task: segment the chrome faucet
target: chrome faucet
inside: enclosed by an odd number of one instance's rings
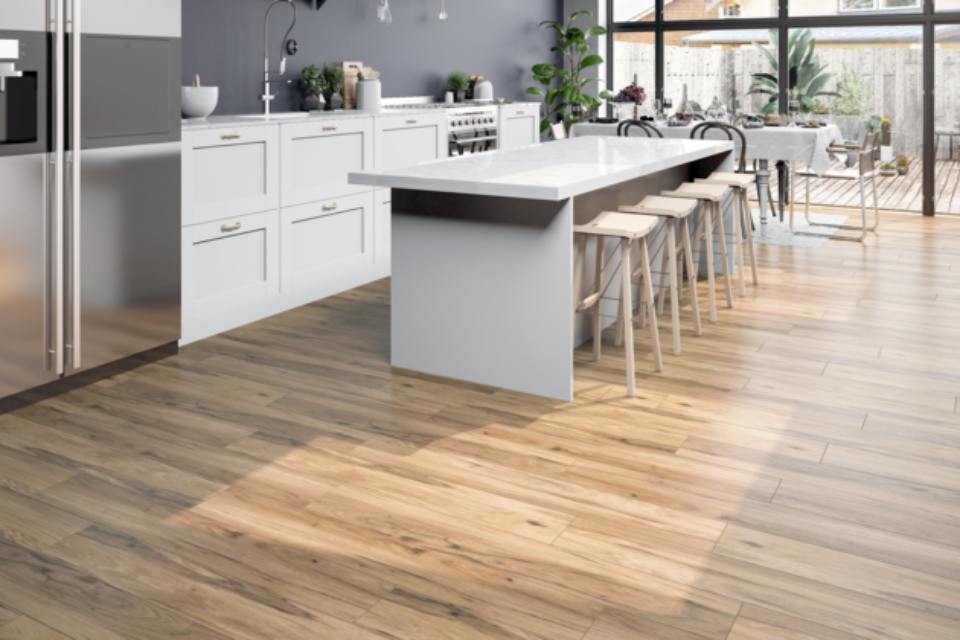
[[[297,21],[297,10],[294,0],[274,0],[268,8],[265,14],[263,26],[264,58],[264,93],[259,97],[264,103],[264,116],[269,117],[271,113],[271,104],[278,94],[271,94],[271,78],[269,54],[269,41],[268,32],[269,18],[274,8],[279,5],[289,5],[293,11],[292,20],[284,38],[283,46],[285,47]],[[282,49],[282,56],[278,71],[278,80],[285,75],[287,59],[287,49]]]

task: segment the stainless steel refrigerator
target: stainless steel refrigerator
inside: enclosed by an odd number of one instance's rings
[[[177,341],[180,328],[180,0],[1,0],[0,5],[0,398]]]

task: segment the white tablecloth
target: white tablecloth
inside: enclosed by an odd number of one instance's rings
[[[747,142],[747,160],[785,161],[794,164],[806,165],[816,173],[823,173],[832,166],[828,151],[829,145],[844,140],[838,125],[832,124],[818,129],[807,129],[799,127],[767,127],[760,129],[743,129]],[[617,124],[581,123],[572,127],[571,136],[597,135],[616,135]],[[682,127],[672,127],[664,125],[658,128],[665,137],[676,138],[689,138],[693,125]],[[723,133],[714,132],[707,137],[722,139],[727,139]],[[643,136],[643,132],[635,128],[630,135]]]

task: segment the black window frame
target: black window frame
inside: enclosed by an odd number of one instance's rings
[[[680,31],[732,30],[753,29],[777,30],[779,35],[780,77],[780,107],[782,111],[788,107],[788,37],[792,29],[832,27],[909,26],[921,26],[923,31],[923,61],[924,113],[923,132],[924,188],[923,215],[932,216],[936,214],[935,189],[936,180],[935,125],[935,30],[938,25],[960,24],[960,11],[936,12],[934,0],[922,0],[922,11],[880,10],[821,16],[790,16],[789,9],[790,0],[778,0],[778,16],[763,18],[742,18],[686,20],[666,20],[664,12],[665,0],[655,0],[654,20],[647,22],[613,22],[615,0],[597,0],[606,3],[606,10],[608,33],[606,45],[606,81],[608,87],[613,88],[614,74],[614,39],[620,33],[653,33],[655,42],[655,72],[656,84],[653,94],[656,99],[663,99],[665,82],[664,45],[666,33]]]

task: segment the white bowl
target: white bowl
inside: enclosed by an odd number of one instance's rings
[[[212,114],[216,108],[218,102],[219,92],[218,87],[212,86],[200,86],[202,87],[184,86],[181,92],[181,105],[182,115],[186,118],[205,118]]]

